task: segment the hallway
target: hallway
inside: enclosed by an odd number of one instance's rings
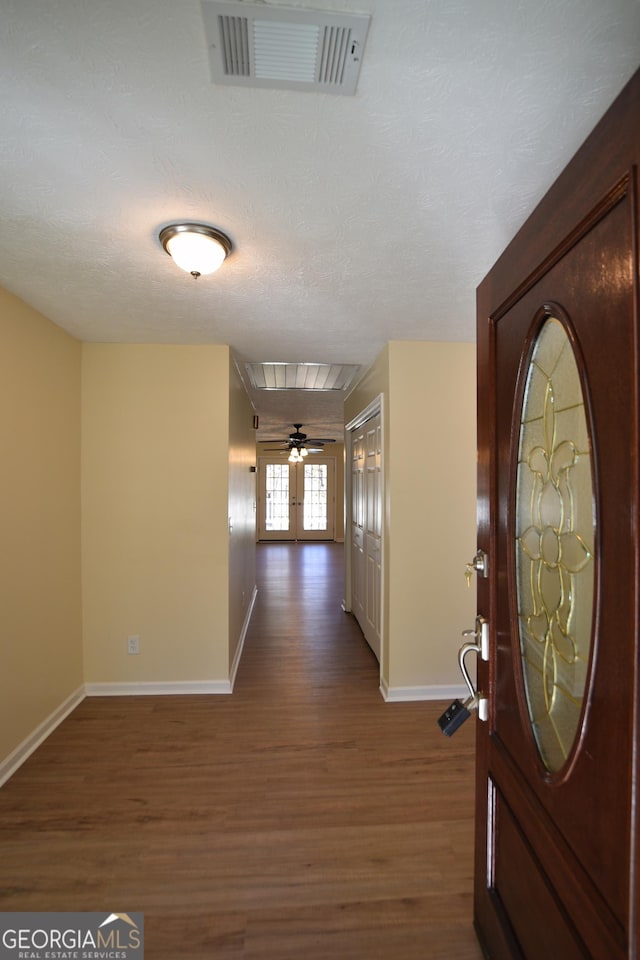
[[[87,698],[0,791],[0,910],[109,910],[145,912],[146,956],[151,960],[359,960],[446,960],[481,960],[471,924],[473,781],[473,723],[469,723],[450,741],[435,726],[442,703],[384,703],[378,690],[378,666],[352,617],[343,613],[343,545],[334,543],[258,544],[258,596],[233,696]]]

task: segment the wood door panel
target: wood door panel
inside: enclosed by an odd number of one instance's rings
[[[556,958],[564,960],[584,960],[586,952],[584,944],[571,923],[567,923],[563,910],[556,893],[526,840],[502,795],[497,793],[495,811],[495,872],[494,889],[513,928],[514,937],[525,956]],[[527,885],[524,891],[519,881],[523,868],[527,875]]]
[[[489,555],[490,580],[478,580],[478,612],[490,622],[490,660],[478,667],[478,687],[489,692],[490,722],[478,725],[475,922],[487,954],[495,959],[630,960],[638,955],[637,893],[638,859],[639,658],[638,641],[639,602],[638,383],[638,250],[640,246],[637,171],[640,160],[640,75],[639,71],[478,289],[478,546]],[[593,641],[578,733],[563,766],[551,773],[545,766],[532,732],[520,651],[516,576],[515,499],[521,409],[534,345],[547,318],[557,317],[570,340],[581,383],[590,438],[595,522]]]
[[[498,321],[496,371],[497,435],[501,440],[498,477],[499,531],[496,574],[508,587],[498,593],[498,624],[506,627],[497,638],[496,684],[499,690],[493,730],[524,774],[583,866],[597,875],[599,885],[621,923],[628,907],[628,880],[613,852],[629,841],[631,738],[628,726],[611,736],[609,708],[618,696],[623,704],[632,701],[633,663],[617,651],[617,640],[634,614],[632,580],[634,545],[629,533],[629,515],[623,508],[633,470],[632,452],[628,445],[622,449],[617,434],[609,428],[629,416],[629,398],[633,392],[633,310],[633,278],[628,253],[631,241],[631,216],[628,202],[617,202],[578,245],[572,248]],[[606,623],[599,623],[593,655],[607,661],[607,671],[595,671],[588,702],[582,742],[569,777],[549,777],[540,761],[528,720],[517,639],[517,614],[510,599],[514,594],[514,530],[512,493],[515,483],[516,436],[523,389],[522,345],[532,339],[531,326],[550,289],[570,319],[589,379],[587,402],[591,408],[597,441],[595,453],[596,488],[601,487],[598,478],[607,465],[616,465],[612,477],[607,476],[606,496],[597,496],[597,568],[599,572],[596,607],[605,611]],[[607,286],[598,287],[602,250],[607,248],[616,267],[616,291],[623,296],[610,299]],[[595,279],[586,291],[576,281],[581,274]],[[601,811],[615,809],[621,814],[612,825]],[[616,341],[615,356],[608,356],[607,344]],[[621,356],[630,360],[621,367],[615,360]],[[611,323],[616,323],[615,337],[608,334]],[[604,345],[599,331],[606,331]]]
[[[610,909],[598,886],[597,875],[588,872],[580,862],[571,846],[559,830],[553,818],[526,787],[523,774],[506,751],[499,747],[493,751],[489,779],[489,800],[490,818],[498,829],[499,815],[496,811],[501,798],[509,797],[511,802],[510,814],[527,842],[530,854],[536,861],[538,870],[544,873],[545,881],[554,892],[555,899],[568,916],[579,917],[590,945],[591,956],[607,960],[618,955],[625,947],[625,927]],[[497,862],[495,835],[490,845],[488,886],[494,891],[496,884]],[[520,871],[512,881],[517,889],[527,889],[529,878],[520,865]],[[509,951],[496,956],[511,956]]]

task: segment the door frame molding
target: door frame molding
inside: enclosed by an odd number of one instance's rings
[[[382,519],[381,528],[381,579],[380,602],[380,650],[379,671],[381,690],[386,681],[383,673],[384,656],[386,649],[385,615],[386,599],[384,587],[385,579],[385,550],[386,530],[385,483],[386,468],[384,451],[385,446],[386,417],[385,412],[384,393],[379,393],[373,400],[345,425],[344,515],[345,537],[345,597],[342,605],[345,612],[352,613],[352,557],[350,532],[352,519],[352,476],[351,465],[353,445],[353,433],[378,414],[380,418],[382,459],[381,468]]]

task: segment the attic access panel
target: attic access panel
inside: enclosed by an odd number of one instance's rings
[[[232,0],[202,0],[202,9],[213,83],[270,88],[280,88],[350,95],[355,94],[370,19],[369,15],[358,15],[276,6]]]

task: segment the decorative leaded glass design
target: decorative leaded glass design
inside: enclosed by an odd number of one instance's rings
[[[303,529],[309,531],[317,531],[326,530],[328,525],[328,468],[326,464],[304,464],[304,492]]]
[[[265,527],[266,531],[289,531],[289,468],[288,464],[266,464],[266,496]]]
[[[544,323],[534,347],[527,378],[521,417],[516,497],[516,576],[521,658],[530,722],[539,751],[546,768],[554,773],[564,765],[578,734],[590,656],[593,620],[595,519],[590,444],[581,383],[572,345],[562,324],[552,317]]]

